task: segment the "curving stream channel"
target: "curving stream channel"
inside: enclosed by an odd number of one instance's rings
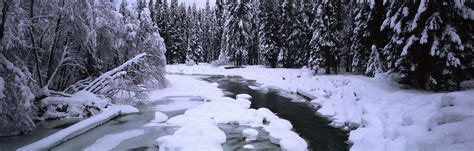
[[[230,77],[228,76],[212,76],[203,79],[209,82],[215,82],[219,84],[219,88],[223,89],[227,96],[235,98],[235,94],[244,93],[250,94],[253,98],[251,100],[252,103],[251,108],[259,108],[264,107],[269,109],[280,117],[289,120],[293,125],[296,132],[302,137],[306,139],[309,145],[309,148],[315,151],[342,151],[349,150],[349,144],[347,143],[348,137],[348,132],[328,125],[331,123],[328,119],[315,114],[316,110],[307,102],[296,101],[303,98],[296,95],[287,94],[286,92],[276,89],[265,89],[261,90],[249,88],[259,85],[253,80],[248,80],[235,76]]]
[[[249,94],[253,97],[251,107],[256,109],[264,107],[269,109],[280,117],[289,120],[293,125],[295,131],[308,142],[310,150],[319,151],[344,151],[349,149],[349,144],[346,143],[348,138],[348,132],[340,129],[329,126],[330,121],[315,114],[316,110],[307,102],[301,102],[302,97],[276,89],[269,88],[257,89],[258,84],[253,80],[246,80],[241,77],[217,76],[198,76],[197,78],[213,83],[219,83],[218,87],[223,90],[226,96],[234,98],[236,94],[244,93]],[[164,126],[150,127],[142,126],[154,118],[155,106],[159,104],[165,104],[180,101],[191,101],[202,102],[202,98],[198,97],[184,96],[178,96],[164,98],[151,104],[135,105],[143,113],[127,115],[115,118],[108,122],[81,135],[59,145],[50,150],[83,150],[95,143],[99,139],[107,135],[114,135],[126,132],[140,131],[142,134],[125,140],[116,144],[113,150],[158,150],[155,140],[159,137],[173,134],[177,127],[168,127]],[[245,143],[241,135],[241,131],[246,127],[242,126],[222,125],[218,126],[227,134],[227,142],[223,144],[224,150],[247,150],[241,148]],[[264,136],[258,136],[263,139],[252,145],[260,146],[265,150],[280,150],[278,146],[273,144],[268,141],[268,134],[260,128],[256,129]],[[28,136],[16,136],[15,142],[20,143],[16,145],[10,145],[11,149],[28,144],[35,140]],[[38,136],[46,136],[55,131],[65,128],[75,122],[67,122],[62,125],[58,125],[54,126],[54,131],[37,130],[43,134]],[[170,117],[184,113],[184,109],[177,111],[163,112]],[[10,150],[4,146],[0,142],[0,150]],[[0,138],[0,140],[7,140],[10,138]],[[40,138],[34,138],[36,141]],[[23,142],[19,140],[28,140]]]

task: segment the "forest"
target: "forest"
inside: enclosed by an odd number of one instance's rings
[[[473,23],[472,2],[467,2],[464,6],[462,0],[421,1],[343,0],[330,1],[324,0],[264,0],[260,1],[242,0],[217,1],[215,7],[211,8],[209,2],[206,8],[187,7],[183,4],[179,5],[176,0],[172,0],[170,5],[159,0],[154,5],[150,5],[154,19],[160,29],[160,34],[165,40],[167,50],[166,55],[168,64],[184,63],[188,60],[220,64],[251,65],[264,65],[272,67],[295,68],[307,67],[316,70],[323,69],[326,74],[336,74],[340,72],[350,72],[372,76],[376,73],[385,72],[392,73],[401,83],[424,89],[437,90],[458,90],[460,82],[472,79],[474,74],[473,63]]]
[[[148,90],[167,87],[168,83],[165,77],[167,64],[189,64],[210,63],[214,65],[261,65],[273,68],[306,68],[324,74],[350,73],[372,77],[378,73],[388,73],[394,80],[411,88],[435,91],[459,91],[461,83],[474,78],[474,52],[473,48],[474,2],[461,0],[416,0],[412,1],[376,0],[219,0],[211,7],[208,0],[206,8],[198,8],[173,0],[169,3],[165,0],[138,0],[133,5],[125,1],[63,0],[0,0],[0,123],[2,127],[0,136],[13,135],[30,132],[35,126],[35,121],[73,117],[88,117],[99,113],[113,103],[145,99]],[[79,101],[66,101],[86,98]],[[105,99],[109,101],[92,101]]]

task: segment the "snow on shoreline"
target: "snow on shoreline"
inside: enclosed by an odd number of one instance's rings
[[[436,93],[417,90],[408,90],[399,88],[383,75],[379,75],[374,78],[352,75],[323,75],[313,76],[313,72],[307,69],[271,69],[258,66],[251,66],[227,70],[222,67],[213,67],[207,64],[197,66],[175,65],[167,65],[167,73],[184,74],[230,75],[237,75],[247,79],[252,79],[266,86],[275,86],[291,92],[300,91],[312,95],[315,99],[311,101],[321,115],[329,117],[333,121],[332,125],[340,127],[351,126],[358,128],[351,131],[349,139],[353,144],[350,150],[451,150],[474,150],[474,131],[466,131],[474,122],[474,89],[449,93]]]
[[[79,122],[69,127],[59,131],[51,135],[33,143],[17,149],[19,151],[43,150],[47,150],[55,146],[72,138],[88,131],[89,130],[94,128],[120,115],[135,113],[139,113],[139,110],[131,106],[127,105],[117,105],[110,108],[99,114]]]

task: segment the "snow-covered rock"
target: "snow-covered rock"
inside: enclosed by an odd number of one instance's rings
[[[240,98],[249,100],[252,99],[252,96],[248,94],[240,94],[236,95],[236,98]]]
[[[268,109],[266,108],[259,108],[257,111],[257,115],[263,117],[265,121],[269,122],[270,121],[275,120],[273,119],[278,119],[278,116],[277,116],[272,112]]]
[[[244,108],[246,109],[250,108],[251,104],[251,101],[247,99],[239,98],[238,99],[237,97],[236,102]]]
[[[265,127],[265,130],[268,131],[280,131],[278,130],[286,131],[291,130],[293,128],[292,124],[288,121],[284,119],[274,119],[276,120],[272,120],[269,125]]]
[[[246,142],[247,140],[247,142],[256,140],[258,135],[258,131],[254,129],[248,128],[246,130],[245,128],[242,132],[242,134],[245,139]]]

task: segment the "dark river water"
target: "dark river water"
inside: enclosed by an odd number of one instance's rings
[[[315,114],[316,110],[307,102],[294,102],[295,98],[284,97],[288,95],[282,95],[281,90],[269,90],[263,91],[251,89],[249,86],[255,86],[256,84],[254,80],[247,80],[240,77],[216,76],[212,76],[203,79],[209,82],[214,82],[218,83],[220,88],[227,92],[226,95],[234,98],[236,94],[244,93],[249,94],[254,98],[250,99],[252,103],[251,107],[256,109],[264,107],[269,109],[280,117],[290,121],[293,125],[296,132],[308,142],[309,148],[315,151],[342,151],[349,150],[349,144],[347,143],[348,137],[348,132],[328,125],[331,123],[328,119]]]

